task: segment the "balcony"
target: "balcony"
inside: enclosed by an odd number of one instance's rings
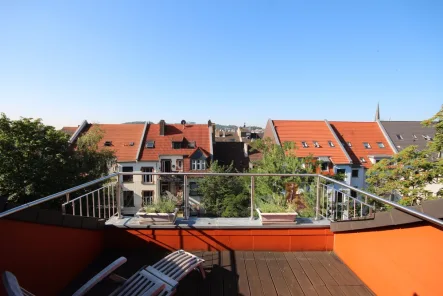
[[[184,249],[205,259],[204,267],[208,274],[206,280],[194,271],[179,283],[177,295],[412,295],[437,295],[441,288],[438,270],[441,265],[440,247],[443,242],[442,228],[443,206],[441,200],[426,202],[415,208],[404,207],[371,194],[320,175],[272,175],[279,178],[300,177],[297,194],[315,193],[313,213],[290,223],[265,224],[256,213],[255,190],[257,179],[268,175],[238,174],[224,174],[230,177],[250,178],[250,201],[248,217],[191,217],[188,189],[184,185],[182,215],[173,224],[139,224],[136,217],[121,215],[122,199],[121,179],[124,174],[152,174],[148,173],[116,173],[24,205],[0,204],[0,232],[6,243],[1,244],[0,271],[9,270],[16,275],[22,287],[37,295],[70,295],[112,261],[123,255],[129,260],[117,270],[117,274],[127,278],[144,266],[153,264],[173,250]],[[104,280],[87,295],[109,295],[116,285]],[[183,182],[187,184],[187,178],[208,177],[210,173],[183,173]],[[48,202],[59,200],[61,204],[60,210],[46,209]],[[375,202],[394,208],[388,211],[381,211]],[[168,175],[168,173],[151,173],[159,175]]]

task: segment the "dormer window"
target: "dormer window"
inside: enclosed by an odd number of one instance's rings
[[[381,142],[377,142],[378,147],[381,148],[385,148],[385,145]]]
[[[175,149],[181,149],[182,143],[180,142],[172,142],[172,148]]]
[[[303,149],[304,148],[308,148],[309,146],[307,142],[302,142]]]
[[[396,136],[398,140],[403,140],[403,138],[401,134],[397,134]]]
[[[155,146],[155,141],[150,140],[152,141],[147,141],[146,146],[146,148],[151,149],[153,149]]]
[[[188,148],[195,148],[196,146],[196,142],[194,141],[190,141],[192,142],[188,142]]]
[[[105,141],[104,144],[104,146],[112,146],[112,141]]]
[[[366,163],[366,159],[364,157],[360,157],[360,161],[363,163]]]
[[[328,141],[329,146],[331,147],[335,147],[334,143],[332,141]]]
[[[320,146],[318,142],[317,141],[313,141],[314,146],[315,148],[319,148]]]
[[[363,142],[363,146],[367,149],[371,149],[371,145],[367,142]]]

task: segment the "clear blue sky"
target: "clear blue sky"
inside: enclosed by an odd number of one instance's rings
[[[382,119],[403,120],[422,120],[436,113],[443,101],[443,1],[241,1],[177,1],[18,1],[0,0],[0,110],[15,120],[21,116],[42,118],[44,122],[58,127],[79,124],[84,118],[92,122],[111,123],[140,120],[176,122],[181,120],[238,124],[265,125],[268,118],[285,119],[373,120],[376,104],[380,102]]]

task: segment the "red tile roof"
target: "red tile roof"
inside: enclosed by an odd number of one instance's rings
[[[297,148],[296,155],[302,157],[308,156],[311,154],[315,157],[324,156],[328,156],[334,164],[349,164],[350,162],[346,154],[342,149],[325,121],[310,121],[288,120],[273,120],[274,126],[278,137],[281,144],[291,141],[295,143]],[[308,143],[308,148],[303,148],[302,141]],[[317,149],[314,145],[314,140],[319,143],[320,147]],[[332,141],[334,147],[330,147],[328,141]]]
[[[160,124],[150,124],[147,129],[145,136],[145,143],[148,141],[155,141],[154,148],[147,148],[143,145],[140,161],[158,161],[160,155],[181,155],[185,157],[188,157],[196,151],[196,148],[201,148],[209,156],[211,150],[210,143],[210,138],[209,129],[207,124],[186,124],[184,128],[182,124],[165,124],[165,136],[160,135]],[[183,138],[188,142],[195,142],[195,148],[172,149],[172,141],[179,140]]]
[[[330,123],[339,139],[343,141],[343,145],[352,159],[354,164],[360,164],[367,168],[371,168],[372,164],[368,157],[371,155],[392,155],[394,154],[382,132],[376,122],[340,122],[334,121]],[[366,149],[363,144],[364,142],[368,142],[371,147],[370,149]],[[380,148],[376,142],[382,142],[385,148]],[[360,158],[365,157],[366,163],[361,163]],[[348,146],[347,142],[350,142],[352,147]]]
[[[70,136],[72,136],[78,128],[79,127],[64,127],[60,130],[62,131],[69,135]]]
[[[104,135],[102,139],[99,143],[99,148],[105,148],[114,150],[118,162],[135,161],[137,157],[137,153],[140,145],[140,142],[143,132],[145,124],[98,124],[100,129],[104,131]],[[93,126],[98,125],[96,124],[91,124],[86,127],[85,132],[90,131]],[[104,146],[105,141],[112,141],[112,146]],[[132,141],[135,145],[129,145]]]

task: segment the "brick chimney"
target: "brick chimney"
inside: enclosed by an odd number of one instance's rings
[[[160,135],[163,136],[165,135],[165,122],[164,120],[160,120],[159,124],[160,126]]]

